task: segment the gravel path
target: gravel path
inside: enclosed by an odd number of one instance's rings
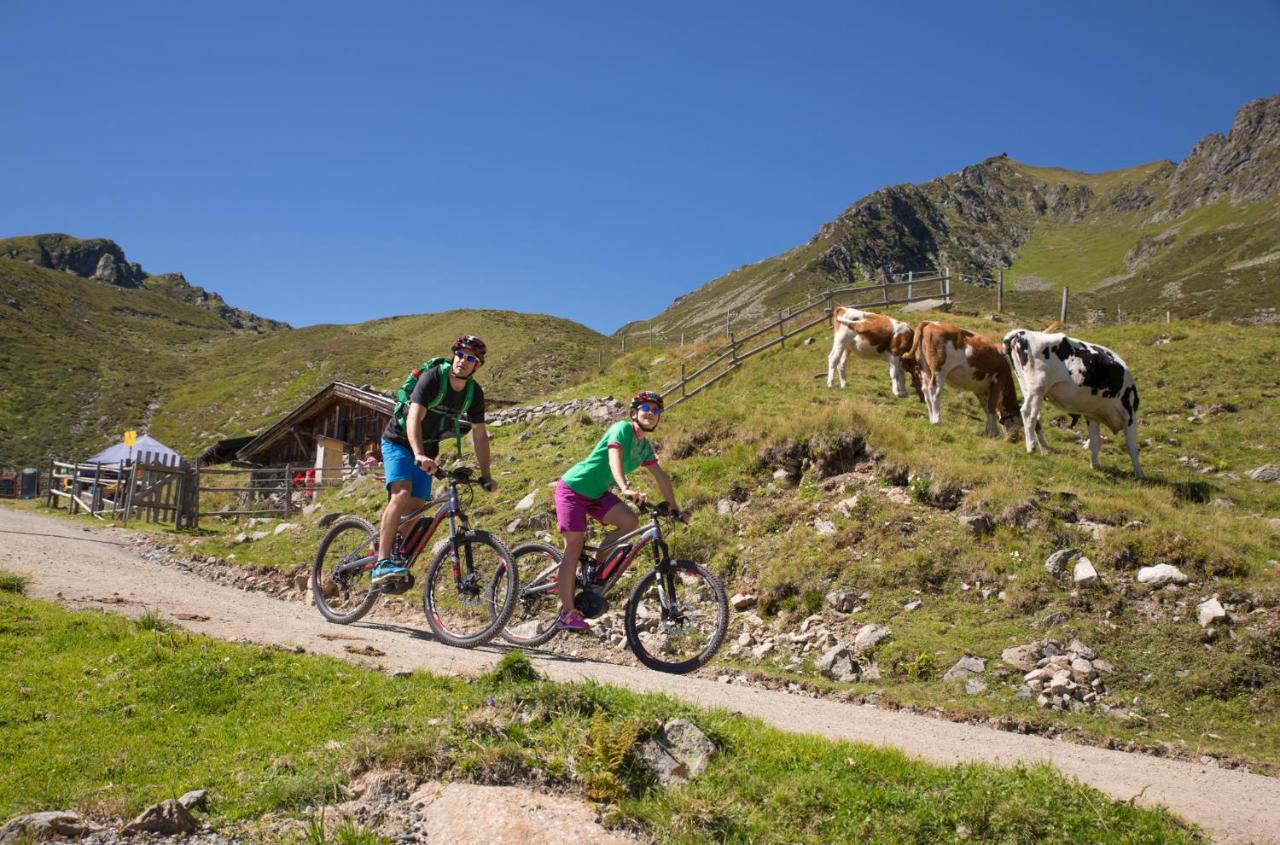
[[[896,747],[915,757],[941,764],[980,761],[1006,765],[1044,761],[1118,799],[1149,805],[1161,804],[1209,830],[1220,843],[1280,843],[1280,779],[1209,766],[1102,749],[929,718],[923,716],[661,673],[534,652],[538,669],[558,682],[591,679],[639,691],[666,693],[709,707],[719,707],[753,716],[789,731]],[[425,622],[412,625],[365,623],[344,627],[327,624],[313,608],[205,580],[195,574],[142,558],[128,543],[130,534],[120,529],[88,527],[0,507],[0,568],[31,576],[30,595],[76,608],[97,607],[138,617],[148,608],[192,631],[228,640],[293,646],[385,670],[425,670],[438,673],[478,673],[491,667],[505,650],[497,645],[468,652],[434,643]],[[352,655],[350,645],[377,656]]]

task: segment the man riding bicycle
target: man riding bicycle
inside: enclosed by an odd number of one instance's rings
[[[669,507],[679,514],[670,478],[660,465],[647,436],[657,428],[664,404],[660,394],[643,390],[632,399],[629,419],[612,424],[588,457],[568,470],[556,486],[555,499],[558,527],[564,538],[564,553],[557,575],[558,592],[562,610],[558,626],[569,631],[586,631],[589,626],[574,605],[577,565],[584,547],[588,515],[600,523],[613,526],[600,545],[605,548],[617,538],[639,527],[636,513],[608,489],[615,483],[621,495],[639,505],[646,504],[647,496],[627,483],[627,475],[642,466],[650,471]],[[599,562],[603,563],[604,551],[598,553]]]
[[[379,560],[371,573],[371,582],[375,585],[408,578],[408,571],[403,561],[393,557],[394,539],[402,516],[422,507],[430,498],[440,439],[452,436],[460,439],[460,420],[464,417],[470,424],[472,440],[484,488],[492,493],[498,486],[490,477],[490,453],[485,421],[484,392],[473,376],[484,363],[487,348],[480,338],[466,334],[452,345],[452,361],[437,359],[410,376],[417,381],[401,400],[383,432],[381,447],[389,500],[382,514],[380,526]]]

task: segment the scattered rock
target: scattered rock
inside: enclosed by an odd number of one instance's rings
[[[1208,628],[1212,625],[1223,620],[1227,619],[1227,612],[1216,596],[1199,603],[1197,611],[1198,622],[1202,628]]]
[[[148,808],[121,830],[128,835],[147,832],[168,835],[179,835],[193,833],[200,827],[199,823],[186,807],[177,800],[170,799]]]
[[[1001,659],[1006,663],[1024,672],[1028,672],[1034,669],[1041,652],[1041,646],[1039,642],[1012,647],[1004,650],[1001,654]]]
[[[1067,548],[1056,551],[1047,558],[1044,565],[1045,570],[1050,574],[1056,577],[1060,577],[1065,573],[1066,569],[1076,557],[1081,556],[1081,551],[1076,548]]]
[[[198,789],[186,793],[177,800],[187,810],[205,809],[207,802],[207,790],[203,789]]]
[[[971,678],[966,681],[965,690],[967,695],[976,695],[985,692],[988,688],[987,683],[979,678]]]
[[[858,666],[853,660],[847,647],[838,644],[823,654],[817,662],[816,666],[820,674],[828,678],[842,682],[855,680],[858,676]]]
[[[90,829],[78,814],[65,811],[49,811],[16,816],[0,828],[0,844],[19,843],[42,841],[55,838],[79,838],[88,834]]]
[[[836,526],[831,521],[824,519],[818,519],[814,521],[814,530],[820,536],[830,536],[836,534]]]
[[[256,531],[249,534],[249,539],[255,542],[266,538],[271,536],[269,532],[265,531]]]
[[[943,681],[948,681],[967,678],[973,675],[980,674],[985,671],[985,659],[969,656],[965,656],[956,662],[943,676]]]
[[[983,514],[965,514],[958,517],[961,524],[975,537],[982,537],[991,534],[994,530],[994,523],[990,516]]]
[[[693,724],[683,719],[671,719],[656,736],[638,746],[635,753],[636,758],[652,772],[663,786],[669,786],[700,775],[705,769],[716,752],[715,744]]]
[[[507,524],[505,529],[507,534],[514,534],[519,528],[522,522],[521,518],[517,517]]]
[[[731,516],[740,509],[741,505],[733,500],[727,499],[722,499],[717,502],[717,514],[721,516]]]
[[[835,507],[838,512],[843,516],[847,518],[852,514],[859,504],[862,497],[858,494],[853,495],[838,502]]]
[[[1268,464],[1254,469],[1246,473],[1247,477],[1255,481],[1267,483],[1280,483],[1280,466]]]
[[[1086,557],[1082,556],[1076,560],[1073,572],[1073,583],[1078,586],[1084,587],[1093,585],[1098,582],[1099,578],[1098,574],[1091,561]]]
[[[273,531],[274,535],[278,535],[299,529],[299,524],[284,522],[277,525]]]
[[[740,612],[748,610],[755,606],[757,599],[756,595],[739,593],[733,596],[730,600],[731,607],[736,611]]]
[[[535,490],[524,497],[516,504],[514,509],[517,511],[526,511],[531,509],[535,504],[537,496],[537,491]]]
[[[1188,581],[1187,577],[1177,568],[1169,564],[1160,564],[1153,566],[1140,568],[1137,575],[1137,579],[1139,583],[1147,584],[1153,587],[1159,587],[1169,583],[1184,584]]]
[[[873,624],[862,626],[855,637],[853,645],[854,654],[861,655],[866,653],[891,634],[890,630],[886,627]]]
[[[903,607],[904,611],[910,612],[914,611],[918,609],[922,606],[922,601],[917,599],[907,603]]]
[[[826,594],[825,599],[829,607],[841,613],[847,613],[851,611],[855,605],[855,598],[845,590],[833,590]]]

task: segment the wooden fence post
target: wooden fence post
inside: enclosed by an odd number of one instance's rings
[[[56,464],[55,460],[51,459],[49,474],[49,482],[47,492],[47,506],[52,508],[55,498],[56,498],[53,492],[53,487],[55,474]]]
[[[785,348],[785,310],[779,312],[780,347]]]
[[[906,294],[906,299],[911,302],[913,290],[913,271],[908,271]]]
[[[1059,321],[1065,326],[1067,318],[1069,297],[1069,287],[1063,287],[1062,296]]]
[[[686,383],[685,366],[684,362],[681,362],[680,367],[680,381],[681,399],[686,398]]]
[[[286,464],[284,472],[284,518],[288,520],[291,516],[292,502],[292,477],[291,464]],[[625,352],[625,335],[623,340]]]
[[[950,303],[951,295],[951,288],[949,267],[943,267],[943,278],[942,282],[943,286],[943,297],[945,302]]]
[[[125,500],[124,523],[127,526],[130,516],[135,485],[137,478],[137,463],[135,459],[131,464],[129,472],[128,483]]]
[[[731,330],[729,334],[731,361],[731,367],[736,367],[738,364],[738,359],[736,354],[737,346],[736,340],[734,339]]]
[[[1170,310],[1166,310],[1166,324],[1172,323],[1171,322],[1171,312]]]
[[[1004,283],[1004,271],[1000,269],[999,273],[997,287],[997,298],[996,307],[997,313],[1003,313]]]

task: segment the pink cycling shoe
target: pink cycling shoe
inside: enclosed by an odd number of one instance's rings
[[[583,632],[589,630],[589,625],[587,622],[576,609],[562,612],[558,621],[558,629],[576,632]]]

